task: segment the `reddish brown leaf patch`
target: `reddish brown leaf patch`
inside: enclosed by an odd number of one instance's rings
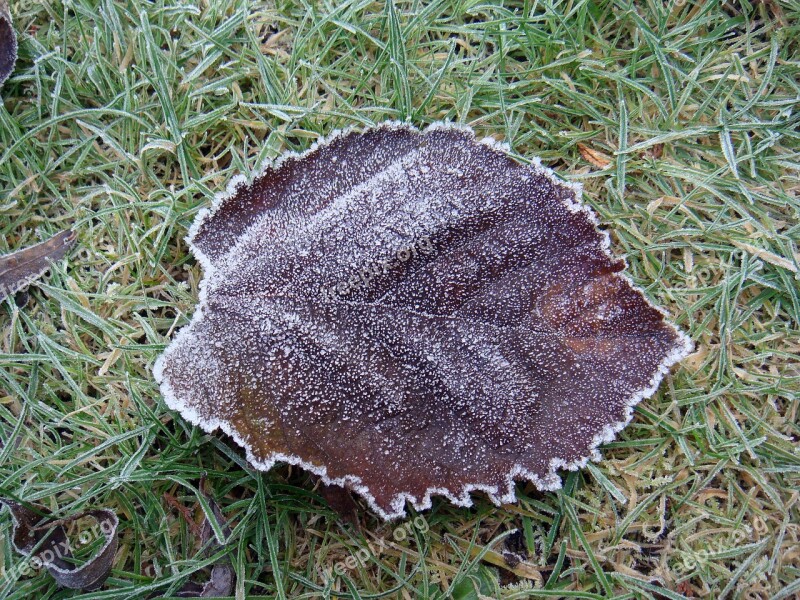
[[[470,491],[483,490],[497,503],[514,501],[514,479],[530,480],[546,491],[561,486],[557,468],[578,469],[630,419],[633,405],[653,393],[668,368],[687,354],[691,345],[621,272],[625,264],[610,254],[608,235],[597,229],[594,214],[580,202],[580,187],[563,182],[538,164],[520,165],[495,141],[477,141],[469,129],[439,123],[423,131],[392,122],[360,133],[339,133],[302,155],[286,155],[248,182],[239,177],[192,228],[189,240],[205,272],[198,311],[157,362],[155,373],[168,404],[209,432],[221,427],[246,449],[250,462],[264,471],[279,461],[300,465],[331,483],[355,489],[384,519],[402,516],[407,499],[418,509],[429,508],[431,495],[440,494],[463,506],[471,504]]]

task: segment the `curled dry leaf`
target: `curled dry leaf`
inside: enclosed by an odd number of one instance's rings
[[[60,586],[72,589],[91,591],[99,588],[109,575],[117,547],[117,531],[119,520],[113,511],[106,509],[91,510],[59,520],[48,516],[49,511],[43,507],[36,506],[36,511],[13,500],[0,498],[0,504],[5,504],[10,510],[14,522],[13,533],[13,544],[16,551],[44,566]],[[104,542],[99,550],[81,566],[77,565],[73,557],[72,544],[63,526],[84,517],[92,517],[97,523],[97,536],[89,535],[86,539],[90,541],[100,536],[104,537]]]
[[[17,53],[17,42],[16,35],[12,26],[12,22],[7,0],[0,0],[0,87],[10,75],[13,70],[16,61]]]
[[[75,233],[70,230],[65,230],[41,243],[0,257],[0,301],[30,284],[42,276],[53,263],[63,258],[76,239]]]
[[[355,489],[383,519],[403,516],[407,500],[418,509],[430,508],[432,495],[444,495],[458,505],[470,506],[472,490],[483,490],[496,503],[515,501],[514,480],[529,480],[544,491],[561,487],[557,469],[581,467],[631,419],[633,405],[654,392],[667,370],[689,352],[692,344],[622,274],[625,264],[610,253],[608,234],[598,230],[594,213],[580,202],[580,187],[560,180],[536,161],[530,166],[515,162],[497,142],[476,140],[470,129],[438,123],[421,132],[404,124],[390,123],[364,131],[338,133],[301,155],[287,154],[248,182],[239,176],[193,226],[188,239],[206,274],[194,317],[157,361],[154,372],[169,406],[209,432],[221,428],[245,448],[250,463],[265,471],[281,460],[304,467],[330,483]]]

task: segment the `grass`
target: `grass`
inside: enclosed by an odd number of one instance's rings
[[[237,572],[236,597],[670,598],[796,598],[800,592],[800,457],[797,446],[800,336],[798,129],[800,6],[793,2],[560,1],[300,2],[89,0],[21,0],[11,9],[21,36],[20,59],[0,102],[0,252],[17,249],[73,224],[80,237],[68,265],[56,268],[20,310],[9,300],[0,307],[0,493],[42,503],[63,515],[94,506],[112,507],[120,516],[120,549],[104,591],[82,594],[58,590],[47,573],[0,578],[2,598],[136,598],[175,593],[187,578],[201,579],[209,566],[180,507],[203,517],[196,487],[202,474],[234,527],[226,550]],[[193,311],[202,274],[182,239],[196,214],[229,179],[288,149],[302,150],[331,129],[391,119],[425,123],[446,118],[506,140],[521,159],[537,156],[567,179],[584,182],[586,198],[612,233],[614,251],[628,259],[630,276],[695,339],[697,349],[638,410],[632,424],[604,450],[604,461],[566,476],[564,490],[546,494],[520,483],[518,504],[498,509],[483,499],[467,510],[440,501],[403,535],[364,512],[358,532],[341,526],[305,473],[286,467],[264,474],[248,469],[240,451],[221,437],[205,435],[166,409],[150,372],[154,359]],[[503,567],[501,535],[519,527],[531,558],[513,571]],[[8,574],[21,559],[10,550],[10,518],[2,518],[2,565]],[[352,555],[366,559],[341,576],[332,569]]]

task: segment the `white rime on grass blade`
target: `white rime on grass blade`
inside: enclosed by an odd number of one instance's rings
[[[535,160],[528,166],[510,158],[505,145],[477,139],[469,128],[440,122],[420,131],[406,124],[391,122],[362,131],[339,131],[302,154],[287,153],[248,180],[238,176],[192,226],[188,240],[205,273],[196,314],[157,361],[154,371],[168,405],[208,432],[221,428],[245,448],[250,463],[266,471],[279,460],[304,467],[324,480],[359,492],[385,520],[404,515],[406,500],[419,509],[430,508],[432,495],[443,495],[462,507],[471,505],[471,491],[484,491],[494,503],[513,502],[515,480],[528,480],[545,491],[562,485],[556,470],[580,468],[631,419],[633,406],[654,392],[669,368],[688,354],[692,344],[623,274],[625,263],[611,255],[609,236],[597,228],[597,217],[581,200],[581,187],[564,182]]]

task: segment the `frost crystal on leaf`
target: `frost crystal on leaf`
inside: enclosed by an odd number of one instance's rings
[[[154,371],[169,406],[209,432],[221,428],[245,448],[250,462],[264,471],[281,461],[303,466],[329,482],[356,490],[382,518],[402,517],[406,500],[419,509],[429,508],[431,495],[443,495],[459,505],[471,505],[470,491],[483,490],[496,503],[514,501],[514,480],[531,480],[541,489],[559,488],[558,468],[578,468],[630,420],[634,404],[653,393],[664,374],[690,351],[691,345],[621,272],[625,264],[610,254],[608,235],[597,229],[594,214],[580,202],[580,187],[563,182],[537,163],[522,166],[491,140],[478,141],[468,128],[438,123],[422,131],[397,122],[363,131],[337,133],[302,155],[288,154],[247,182],[236,178],[211,209],[200,214],[188,238],[205,271],[199,306],[193,318],[158,360]]]

